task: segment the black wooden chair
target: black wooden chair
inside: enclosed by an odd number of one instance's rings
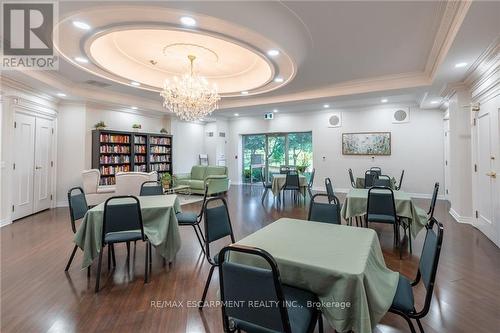
[[[141,184],[140,192],[140,196],[148,196],[163,195],[163,188],[160,181],[146,181]]]
[[[365,172],[364,187],[365,189],[369,189],[370,187],[374,186],[374,180],[378,178],[378,171],[368,170]]]
[[[395,189],[397,190],[401,190],[403,180],[404,176],[404,172],[405,172],[403,168],[399,181],[399,182]]]
[[[263,203],[268,193],[268,192],[272,187],[272,183],[268,181],[269,176],[267,177],[266,178],[265,171],[265,167],[262,167],[261,170],[261,179],[263,187],[263,193],[261,198],[261,202]]]
[[[200,226],[203,214],[203,207],[207,199],[208,187],[207,183],[205,186],[204,195],[201,207],[199,213],[191,212],[180,212],[176,213],[176,216],[179,226],[192,226],[195,233],[199,243],[202,251],[204,252],[204,238],[203,233]]]
[[[77,231],[76,226],[76,221],[82,219],[85,215],[88,210],[88,206],[86,200],[84,190],[80,187],[73,187],[67,193],[69,208],[71,225],[73,233],[76,234]],[[76,253],[78,246],[75,244],[68,262],[65,268],[65,271],[68,271]],[[87,273],[90,277],[90,265],[87,269]]]
[[[351,168],[349,168],[348,171],[351,184],[352,187],[354,188],[358,187],[356,185],[355,177],[354,179],[353,173]]]
[[[146,243],[145,266],[145,273],[144,280],[145,284],[149,281],[148,277],[151,270],[151,244],[145,235],[144,232],[140,203],[137,197],[133,196],[116,196],[105,200],[104,209],[101,242],[101,247],[99,252],[99,256],[95,289],[96,294],[99,290],[100,277],[103,251],[105,246],[108,246],[108,251],[110,250],[113,256],[113,266],[116,266],[114,251],[114,244],[119,243],[129,243],[133,241],[141,240]]]
[[[315,173],[315,169],[314,167],[310,175],[309,181],[307,186],[307,190],[311,199],[313,196],[312,189],[314,182]]]
[[[215,267],[219,267],[219,258],[218,253],[212,256],[210,250],[210,243],[229,236],[231,240],[231,243],[235,243],[235,241],[226,200],[220,196],[206,200],[203,206],[203,210],[205,235],[204,239],[205,245],[205,255],[207,260],[211,266],[207,280],[204,289],[201,301],[198,308],[202,311],[206,297],[206,296]],[[214,207],[208,207],[209,204],[219,202],[222,203]]]
[[[281,189],[281,192],[283,192],[283,205],[285,201],[285,192],[288,191],[292,191],[296,200],[297,196],[297,192],[301,193],[299,178],[297,171],[293,170],[291,170],[286,173],[285,183]]]
[[[402,248],[399,244],[399,222],[396,213],[394,194],[391,188],[385,187],[374,187],[369,188],[365,221],[367,228],[369,223],[379,223],[392,224],[394,233],[394,244],[399,247],[400,259],[402,256]]]
[[[311,199],[309,208],[308,219],[310,221],[321,222],[335,224],[341,224],[341,219],[340,215],[341,207],[339,200],[335,195],[330,202],[330,196],[327,194],[315,194]],[[320,197],[325,197],[328,199],[329,203],[316,202],[315,200]]]
[[[276,261],[268,252],[257,248],[238,245],[225,247],[219,252],[220,274],[220,293],[224,332],[263,332],[312,333],[317,325],[320,333],[323,331],[322,315],[318,308],[309,306],[318,301],[317,296],[308,291],[282,284],[278,267]],[[261,268],[232,262],[226,259],[232,254],[240,253],[247,258],[253,257],[264,262],[268,267]],[[262,303],[271,302],[277,306],[269,307],[250,306],[257,302]],[[243,306],[226,306],[226,304],[243,304]]]
[[[429,220],[433,218],[436,202],[439,189],[439,182],[436,182],[434,186],[434,188],[430,206],[428,212],[427,211],[428,218]]]
[[[412,333],[416,333],[414,326],[411,319],[415,319],[418,325],[420,332],[424,332],[420,319],[426,316],[430,308],[440,255],[442,245],[444,230],[443,225],[433,218],[431,218],[426,226],[426,234],[421,256],[416,277],[414,281],[410,282],[407,278],[400,274],[397,289],[391,306],[389,312],[397,314],[403,317],[407,322]],[[415,306],[413,288],[418,285],[421,280],[426,290],[425,299],[423,307],[420,311],[416,311]],[[437,235],[434,230],[434,226],[437,226]]]

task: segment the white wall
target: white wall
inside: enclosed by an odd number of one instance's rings
[[[197,123],[184,122],[176,119],[172,119],[171,127],[173,136],[173,165],[174,173],[189,173],[193,165],[199,164],[199,154],[204,153],[204,140],[205,132],[203,124]]]
[[[364,171],[372,166],[380,166],[385,174],[399,178],[402,169],[406,169],[403,190],[418,195],[431,195],[435,181],[442,183],[444,178],[443,165],[443,112],[436,110],[422,110],[411,107],[410,122],[403,124],[392,124],[392,114],[397,108],[392,106],[357,109],[320,111],[300,114],[275,114],[275,120],[265,120],[259,117],[245,117],[233,118],[229,123],[229,134],[228,160],[231,180],[237,183],[241,181],[241,134],[302,131],[312,131],[313,139],[313,164],[316,169],[315,188],[323,189],[324,177],[330,177],[338,190],[347,190],[350,186],[347,170],[352,167],[355,176],[364,176]],[[379,156],[372,158],[368,156],[342,156],[341,134],[349,132],[370,132],[373,131],[391,131],[392,143],[392,156]],[[329,115],[342,110],[342,128],[328,128]]]

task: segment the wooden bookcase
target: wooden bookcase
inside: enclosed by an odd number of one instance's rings
[[[121,171],[127,172],[132,171],[140,171],[144,172],[157,171],[159,176],[166,172],[172,172],[172,135],[148,133],[130,132],[108,130],[92,130],[92,168],[99,169],[101,173],[100,185],[115,185],[115,173]]]

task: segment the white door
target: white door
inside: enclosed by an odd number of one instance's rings
[[[34,213],[51,207],[51,189],[52,179],[51,181],[53,163],[52,162],[52,144],[53,122],[42,118],[36,118],[36,139],[35,143],[34,192]]]
[[[482,107],[476,118],[475,135],[476,143],[475,147],[476,155],[476,180],[475,203],[476,215],[474,221],[474,225],[493,241],[497,243],[498,239],[497,231],[498,231],[496,223],[500,223],[499,221],[495,222],[495,217],[494,208],[496,193],[496,176],[494,166],[495,157],[493,149],[495,145],[493,138],[494,131],[492,119],[492,112]]]
[[[15,114],[15,128],[13,184],[13,211],[12,216],[13,220],[32,214],[34,212],[33,195],[34,167],[35,131],[36,117],[20,114]]]

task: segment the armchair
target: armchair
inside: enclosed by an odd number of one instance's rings
[[[174,186],[189,186],[191,193],[204,194],[205,190],[205,184],[208,188],[207,195],[213,195],[213,194],[226,192],[229,188],[229,180],[227,171],[227,167],[221,166],[207,166],[197,165],[192,167],[191,172],[187,174],[178,174],[174,175]]]
[[[99,169],[92,169],[88,170],[82,170],[82,179],[85,196],[88,205],[93,206],[97,205],[105,201],[112,196],[115,195],[115,186],[109,185],[99,185],[100,173]]]

